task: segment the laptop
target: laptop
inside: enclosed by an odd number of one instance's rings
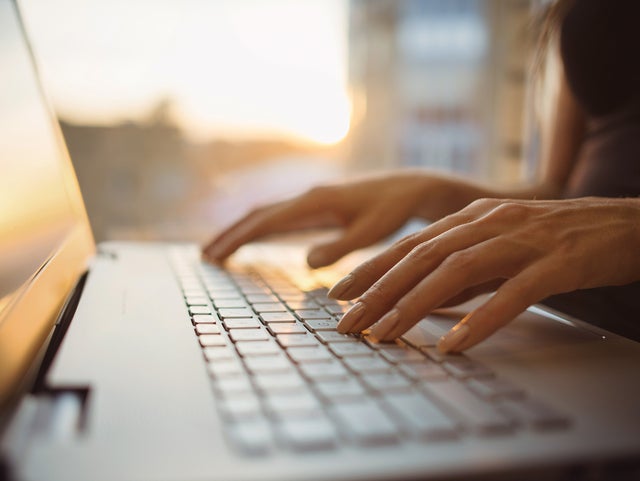
[[[300,245],[281,243],[246,246],[226,268],[202,263],[196,245],[116,242],[95,245],[74,172],[55,118],[43,95],[17,7],[9,0],[0,0],[0,212],[0,477],[19,480],[182,480],[281,480],[522,479],[638,479],[640,456],[640,344],[535,305],[487,341],[461,355],[441,355],[434,344],[472,305],[432,314],[395,343],[377,344],[361,337],[338,334],[334,327],[348,305],[326,298],[326,286],[334,271],[310,272],[303,267]]]

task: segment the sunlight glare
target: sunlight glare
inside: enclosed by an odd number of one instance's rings
[[[106,124],[128,119],[141,120],[163,98],[171,101],[177,122],[190,139],[207,141],[213,138],[250,138],[271,136],[329,144],[340,141],[349,131],[351,109],[347,91],[347,0],[221,0],[213,2],[194,1],[112,0],[106,7],[98,1],[68,0],[49,2],[42,0],[25,0],[36,37],[43,39],[35,45],[41,51],[55,104],[62,117],[74,122]],[[64,18],[66,29],[58,29],[57,17]]]

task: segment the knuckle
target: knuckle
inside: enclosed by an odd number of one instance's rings
[[[464,210],[468,210],[478,211],[476,210],[484,211],[489,210],[494,208],[499,204],[499,200],[491,198],[481,198],[475,200],[468,205]]]
[[[418,263],[422,263],[426,262],[430,259],[432,259],[438,250],[440,243],[435,240],[430,240],[432,241],[422,243],[412,248],[408,255],[414,262]]]
[[[515,221],[524,219],[528,217],[529,209],[528,207],[522,204],[514,202],[504,202],[497,206],[490,212],[490,216],[500,220],[509,221]]]
[[[460,251],[457,251],[448,256],[442,263],[441,267],[446,270],[458,271],[463,270],[467,270],[471,269],[476,262],[477,257],[474,253],[468,250],[464,250]]]
[[[421,236],[421,232],[417,232],[406,236],[396,241],[392,244],[388,250],[395,253],[403,256],[408,254],[423,242]]]

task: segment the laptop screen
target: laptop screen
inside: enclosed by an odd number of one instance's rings
[[[0,0],[0,120],[0,366],[0,395],[5,379],[13,367],[20,368],[39,343],[41,344],[65,298],[80,270],[85,268],[87,255],[93,247],[79,190],[56,121],[43,97],[29,47],[24,35],[16,6],[11,0]],[[67,254],[68,249],[73,249],[73,255]]]
[[[75,222],[75,216],[70,199],[65,188],[64,173],[61,169],[61,147],[55,131],[52,127],[52,119],[44,104],[36,79],[28,49],[23,40],[11,2],[1,1],[0,10],[0,69],[3,73],[0,77],[0,154],[2,169],[0,177],[0,204],[2,211],[0,218],[0,310],[9,304],[10,298],[45,262],[57,249]]]

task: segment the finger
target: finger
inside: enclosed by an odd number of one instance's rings
[[[384,251],[359,265],[350,273],[342,279],[329,291],[328,296],[339,300],[351,300],[361,295],[386,273],[396,265],[416,247],[429,241],[434,242],[440,242],[440,236],[460,226],[471,224],[474,218],[471,212],[460,212],[455,214],[448,216],[418,232],[405,237],[396,242]]]
[[[511,276],[513,272],[522,270],[524,264],[531,262],[528,253],[515,249],[505,252],[503,239],[498,238],[490,240],[456,252],[448,257],[438,267],[398,300],[392,310],[380,319],[372,331],[373,336],[382,341],[394,339],[409,329],[425,316],[451,298],[472,287],[498,279],[503,279]]]
[[[505,279],[495,279],[469,288],[447,300],[437,307],[438,309],[457,306],[466,302],[480,295],[496,291],[505,281]]]
[[[214,260],[223,260],[234,252],[241,246],[251,241],[270,234],[287,232],[302,228],[317,227],[335,225],[339,222],[331,212],[306,196],[300,198],[283,202],[255,210],[233,224],[203,249],[204,256]]]
[[[534,303],[554,293],[555,289],[550,281],[553,277],[548,263],[537,263],[513,278],[505,282],[485,303],[474,310],[442,337],[438,344],[438,348],[443,352],[460,352],[475,345],[488,337],[500,328],[507,324]]]
[[[307,260],[310,267],[320,267],[330,265],[349,253],[361,248],[371,245],[387,236],[401,227],[407,221],[408,215],[389,214],[386,207],[370,210],[354,220],[337,239],[314,247],[310,252]]]
[[[426,279],[435,276],[443,276],[450,282],[445,285],[437,285],[425,298],[420,295],[411,297],[417,297],[418,306],[422,306],[426,298],[436,303],[434,307],[429,304],[431,310],[466,288],[490,279],[483,278],[476,280],[473,272],[467,272],[464,263],[471,265],[476,250],[496,234],[493,226],[476,225],[472,223],[452,229],[432,240],[416,247],[369,288],[361,297],[356,305],[366,306],[366,309],[359,309],[345,313],[338,326],[340,332],[358,332],[370,326],[386,313],[402,298],[418,286],[424,284]],[[390,326],[399,320],[394,318],[381,324]],[[474,261],[477,269],[484,268],[478,261]],[[378,327],[378,334],[382,334],[383,327]],[[449,285],[454,282],[454,289]],[[437,291],[439,296],[433,297]],[[461,275],[466,277],[463,282]],[[493,251],[492,256],[497,255]]]

